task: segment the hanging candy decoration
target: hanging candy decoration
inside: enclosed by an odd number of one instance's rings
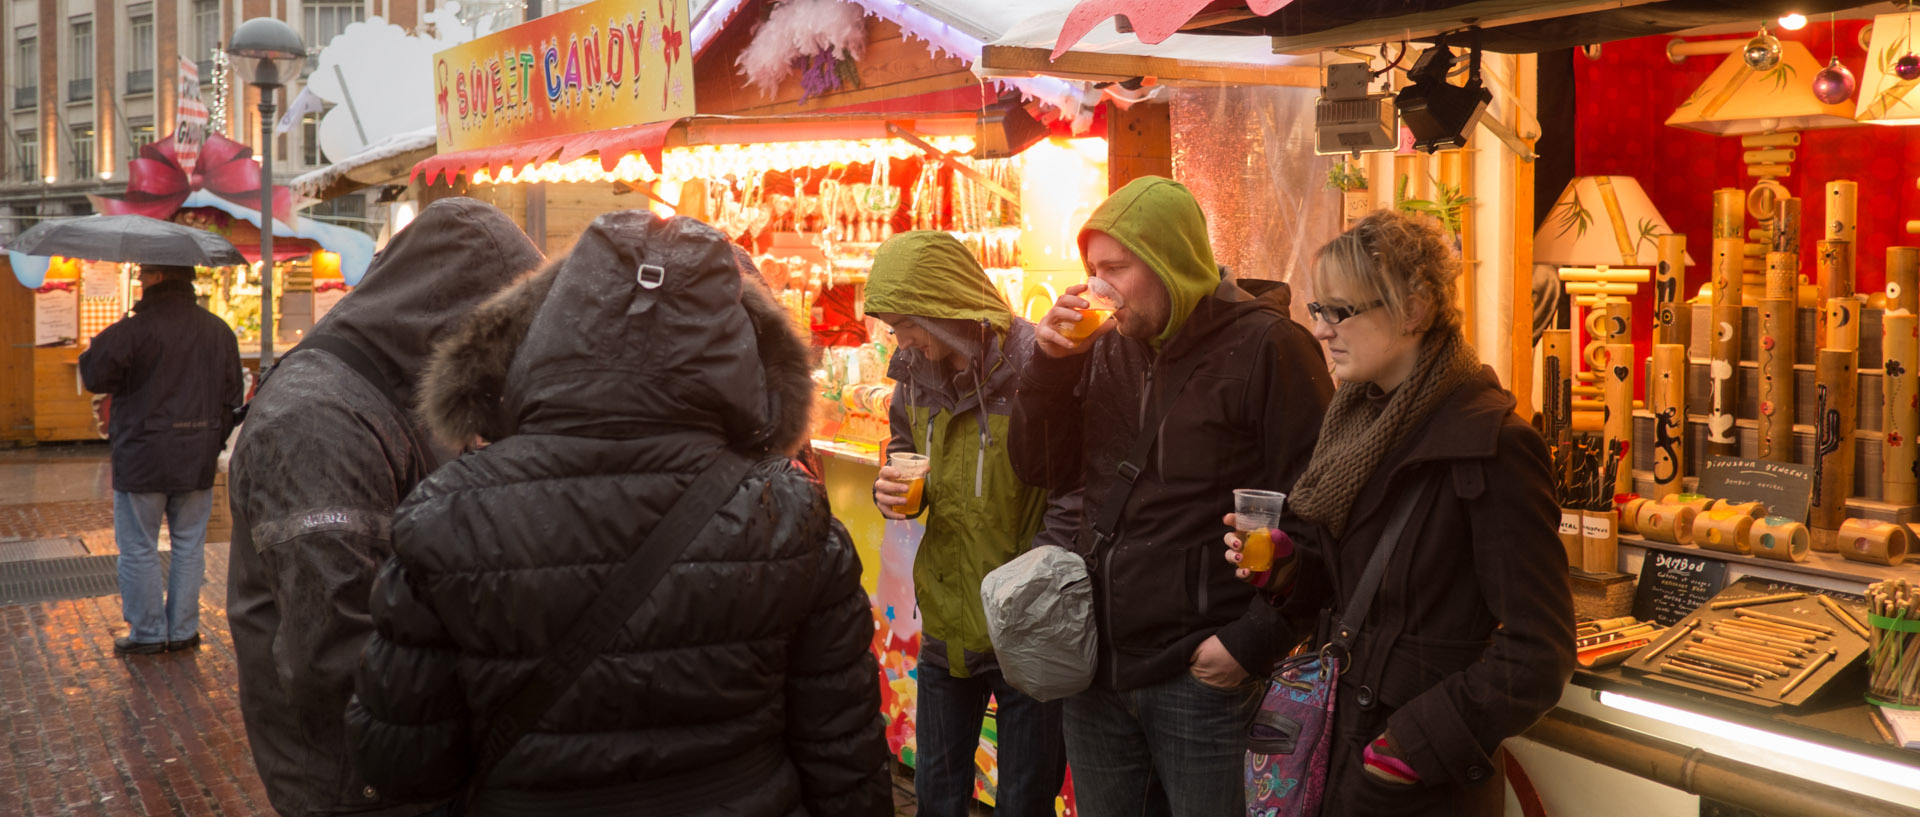
[[[1778,40],[1763,27],[1760,31],[1745,47],[1743,57],[1745,64],[1754,71],[1766,71],[1775,67],[1781,60],[1782,48]]]
[[[1838,104],[1850,99],[1856,88],[1856,80],[1850,70],[1835,57],[1831,57],[1828,66],[1816,74],[1812,88],[1814,96],[1821,102],[1827,104]]]

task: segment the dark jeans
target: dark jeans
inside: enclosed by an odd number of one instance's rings
[[[1121,692],[1098,686],[1066,699],[1065,736],[1073,775],[1076,809],[1085,817],[1245,817],[1243,765],[1248,721],[1259,702],[1252,680],[1230,691],[1204,685],[1184,671],[1173,677],[1139,689]]]
[[[919,814],[929,817],[965,817],[969,812],[975,777],[974,759],[990,694],[997,703],[997,784],[994,812],[1000,817],[1051,817],[1063,781],[1065,762],[1062,732],[1062,702],[1039,702],[1011,687],[997,670],[966,678],[951,676],[946,670],[921,664],[917,671],[915,792]]]

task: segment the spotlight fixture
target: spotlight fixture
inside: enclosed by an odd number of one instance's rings
[[[1802,29],[1807,23],[1807,17],[1798,13],[1791,13],[1781,17],[1777,20],[1777,24],[1784,30],[1791,31],[1797,31]]]
[[[1327,66],[1325,85],[1315,107],[1315,153],[1321,155],[1392,151],[1398,148],[1399,120],[1390,94],[1369,92],[1368,86],[1373,76],[1367,63],[1339,63]]]
[[[1442,37],[1433,47],[1423,52],[1407,75],[1411,83],[1400,90],[1395,99],[1401,118],[1414,135],[1414,148],[1432,153],[1439,149],[1464,147],[1471,132],[1491,100],[1491,92],[1482,85],[1480,74],[1480,50],[1477,46],[1470,50],[1468,78],[1465,87],[1453,85],[1446,80],[1456,59]]]

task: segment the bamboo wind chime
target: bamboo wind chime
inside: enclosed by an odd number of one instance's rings
[[[1715,190],[1713,201],[1713,245],[1710,298],[1708,447],[1711,455],[1739,456],[1740,450],[1735,424],[1741,333],[1743,323],[1742,298],[1744,282],[1742,268],[1746,243],[1743,237],[1745,209],[1744,194],[1734,187]]]
[[[1825,186],[1824,239],[1819,242],[1816,260],[1823,307],[1815,336],[1820,345],[1816,360],[1816,389],[1811,420],[1815,430],[1812,496],[1808,523],[1812,530],[1812,548],[1817,551],[1835,552],[1835,536],[1845,517],[1845,503],[1854,490],[1855,431],[1857,409],[1860,302],[1855,296],[1854,253],[1857,183],[1847,180],[1833,180]]]
[[[1795,408],[1795,366],[1797,355],[1799,262],[1800,200],[1789,198],[1776,202],[1770,250],[1766,255],[1765,296],[1758,301],[1760,325],[1756,356],[1759,365],[1758,424],[1758,453],[1760,459],[1788,462],[1797,461],[1794,430]]]

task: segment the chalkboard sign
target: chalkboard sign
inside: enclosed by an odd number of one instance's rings
[[[1728,580],[1726,563],[1710,558],[1648,549],[1643,560],[1632,611],[1637,619],[1655,621],[1664,626],[1671,626],[1679,622],[1722,590]]]
[[[1706,496],[1738,503],[1758,501],[1766,506],[1769,516],[1783,516],[1795,521],[1805,522],[1811,495],[1812,471],[1810,467],[1792,463],[1725,457],[1710,457],[1699,480],[1698,492]]]

